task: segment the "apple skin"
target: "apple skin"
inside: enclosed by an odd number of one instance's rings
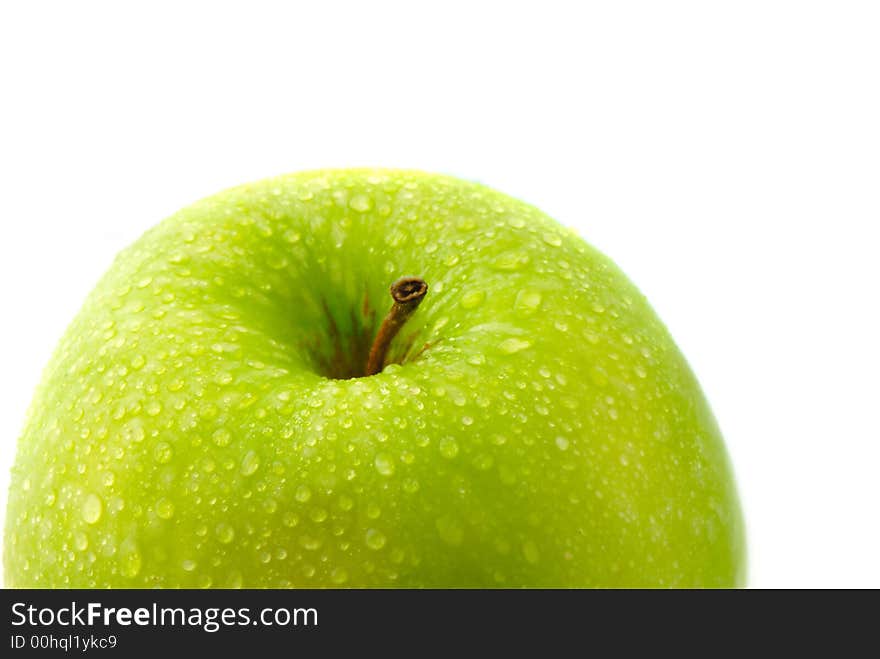
[[[738,586],[745,582],[744,527],[730,464],[716,422],[687,363],[642,295],[607,258],[533,207],[475,183],[417,172],[388,170],[331,170],[283,176],[228,190],[176,213],[120,254],[68,329],[44,373],[21,434],[9,492],[4,557],[6,585],[41,587],[439,587]],[[376,376],[360,377],[369,346],[391,302],[387,287],[400,275],[422,275],[429,285],[427,297],[392,344],[389,367]]]

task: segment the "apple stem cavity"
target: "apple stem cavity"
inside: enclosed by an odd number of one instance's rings
[[[370,376],[381,372],[384,367],[388,349],[392,341],[406,322],[422,301],[428,290],[428,285],[424,280],[418,277],[402,277],[393,283],[389,289],[394,302],[383,322],[372,345],[367,362],[365,375]]]

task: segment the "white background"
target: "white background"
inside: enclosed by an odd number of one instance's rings
[[[4,2],[0,11],[0,402],[2,495],[25,410],[52,347],[116,252],[177,208],[228,186],[278,173],[328,166],[375,165],[422,168],[476,179],[538,205],[614,258],[646,293],[696,370],[722,426],[735,466],[748,519],[751,586],[880,586],[880,346],[880,239],[880,10],[876,3],[836,2],[461,2],[85,2]]]

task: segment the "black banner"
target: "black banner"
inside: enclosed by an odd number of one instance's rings
[[[477,642],[496,651],[509,650],[605,656],[634,651],[706,651],[767,648],[775,643],[785,648],[807,644],[815,651],[824,640],[837,652],[847,645],[867,651],[876,644],[870,634],[876,615],[874,605],[862,606],[851,595],[831,592],[502,590],[493,591],[335,590],[235,591],[95,590],[5,590],[3,596],[7,630],[5,657],[48,651],[66,655],[128,656],[156,651],[198,651],[230,653],[257,651],[262,655],[353,650],[370,657],[397,654],[469,653]]]

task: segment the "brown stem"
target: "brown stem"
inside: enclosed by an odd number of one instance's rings
[[[378,332],[370,351],[366,367],[365,376],[375,375],[380,372],[384,367],[388,349],[392,341],[427,293],[428,285],[423,279],[416,277],[404,277],[394,282],[389,289],[394,302],[388,314],[385,318]]]

